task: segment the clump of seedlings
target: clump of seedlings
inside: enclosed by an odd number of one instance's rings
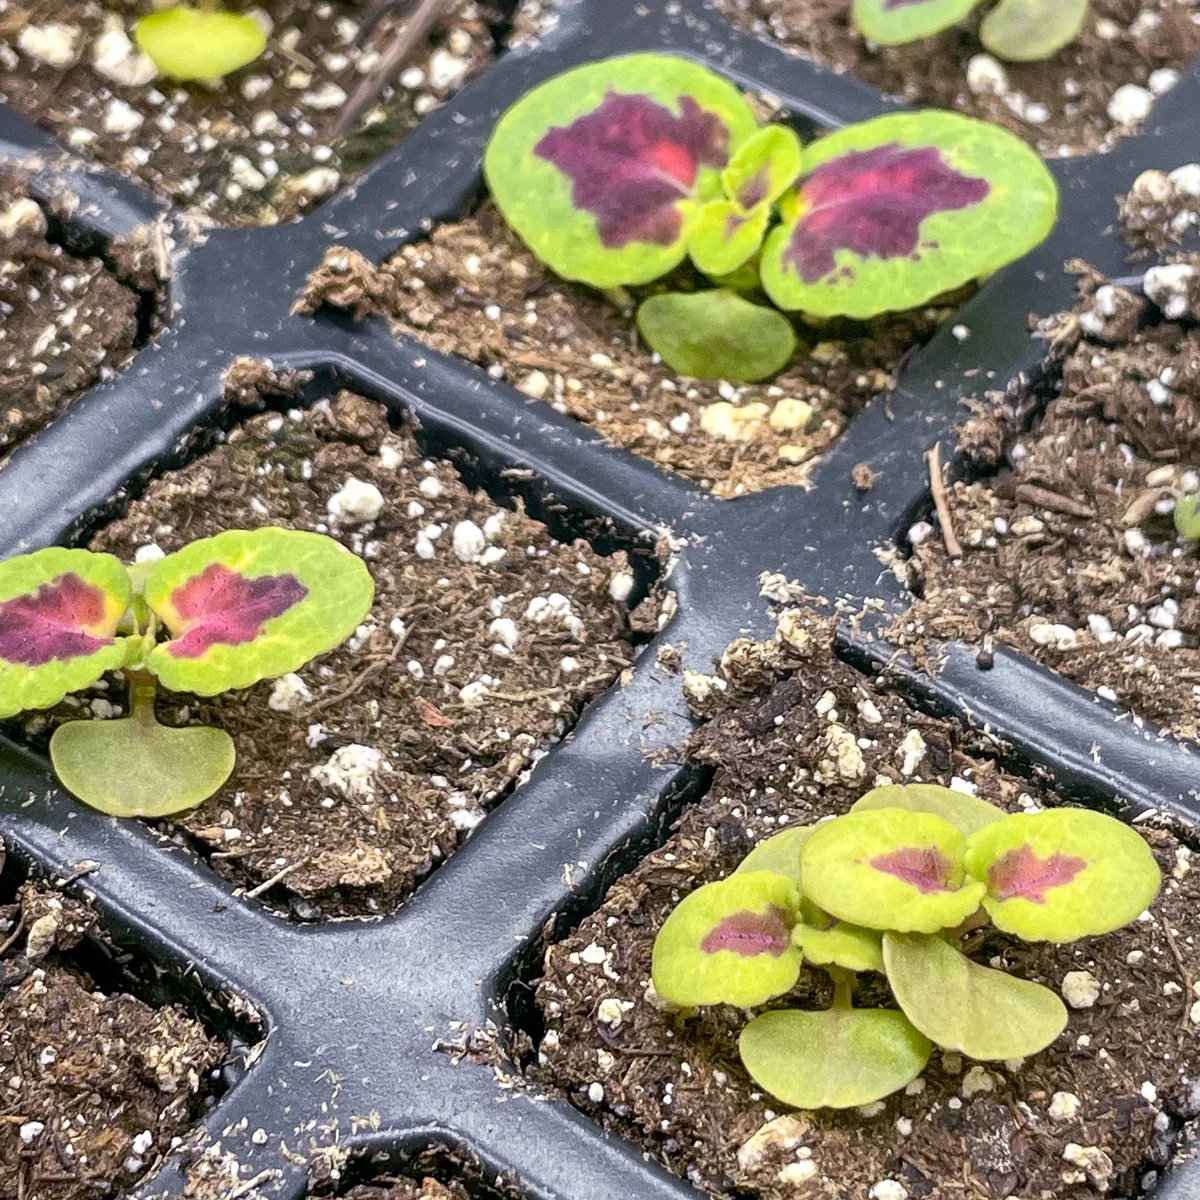
[[[231,774],[235,759],[234,741],[225,730],[208,727],[167,728],[155,719],[157,686],[207,697],[286,674],[345,640],[369,611],[375,587],[363,561],[325,535],[270,527],[252,531],[232,530],[193,542],[174,554],[128,567],[112,555],[55,547],[0,562],[0,718],[53,706],[69,694],[89,687],[107,672],[121,672],[129,687],[129,716],[114,720],[69,721],[57,728],[50,742],[50,757],[60,781],[81,800],[104,812],[121,816],[164,816],[193,807],[214,793]]]
[[[862,796],[847,814],[824,823],[788,829],[759,845],[729,878],[697,888],[672,911],[654,943],[653,984],[661,999],[683,1008],[724,1003],[751,1010],[793,989],[805,961],[828,972],[833,982],[833,1006],[823,1011],[776,1009],[753,1017],[740,1034],[741,1061],[758,1085],[783,1102],[804,1109],[853,1107],[873,1102],[904,1087],[923,1071],[934,1044],[984,1062],[1027,1058],[1050,1045],[1067,1025],[1067,1010],[1054,991],[973,961],[963,951],[964,939],[989,921],[1001,932],[1031,942],[1067,943],[1111,932],[1133,921],[1157,896],[1162,876],[1147,843],[1127,825],[1097,812],[1066,808],[1011,815],[983,800],[939,785],[880,786]],[[852,1007],[854,977],[862,971],[885,975],[899,1009]]]
[[[1088,18],[1089,0],[1000,0],[980,21],[979,36],[984,46],[998,57],[1017,62],[1029,62],[1047,59],[1079,36]],[[980,7],[983,0],[854,0],[852,12],[855,25],[868,39],[883,45],[899,45],[930,37],[959,23]]]
[[[538,258],[564,278],[609,290],[624,304],[630,287],[654,285],[688,260],[714,286],[685,291],[653,286],[638,308],[637,325],[650,347],[678,372],[694,377],[754,381],[776,374],[799,345],[791,314],[817,321],[839,316],[861,319],[913,308],[1002,267],[1041,243],[1053,226],[1057,210],[1057,186],[1039,157],[1014,135],[987,123],[942,111],[889,115],[843,129],[803,148],[794,132],[780,125],[761,128],[747,99],[728,81],[689,60],[669,55],[635,54],[575,67],[529,92],[500,118],[483,163],[489,187],[505,218]]]
[[[200,81],[217,80],[253,62],[266,48],[266,32],[253,17],[221,10],[213,0],[201,0],[200,5],[181,4],[151,13],[139,20],[135,28],[135,39],[139,48],[150,57],[163,74],[180,81]]]

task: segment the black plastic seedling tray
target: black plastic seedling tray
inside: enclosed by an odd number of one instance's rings
[[[1063,260],[1075,256],[1120,275],[1125,252],[1113,228],[1114,200],[1143,169],[1194,161],[1200,143],[1200,65],[1160,101],[1144,132],[1106,155],[1052,163],[1063,189],[1063,213],[1054,235],[1033,254],[994,277],[908,365],[889,405],[869,406],[812,472],[812,488],[779,489],[719,502],[468,365],[395,337],[379,319],[355,325],[335,313],[293,317],[290,307],[325,248],[336,241],[379,261],[441,219],[460,214],[479,192],[481,149],[498,114],[532,85],[576,63],[620,52],[658,48],[692,55],[750,89],[773,93],[799,121],[832,128],[886,111],[892,103],[855,79],[830,74],[737,31],[695,0],[566,0],[555,30],[534,47],[508,54],[315,215],[290,226],[211,232],[191,245],[172,215],[129,184],[85,169],[27,123],[0,110],[0,155],[29,175],[39,196],[64,188],[81,198],[70,220],[91,236],[113,237],[160,215],[175,238],[169,328],[118,376],[79,399],[53,427],[24,443],[0,471],[0,557],[82,537],[154,473],[181,462],[197,429],[223,422],[221,375],[238,355],[316,371],[319,382],[350,386],[416,418],[433,452],[452,452],[495,491],[522,488],[536,514],[631,545],[673,535],[678,616],[662,635],[702,672],[734,637],[772,633],[758,578],[766,570],[800,581],[811,595],[903,602],[899,586],[873,552],[930,509],[923,454],[940,438],[947,458],[962,396],[1021,387],[1037,375],[1046,350],[1029,335],[1027,317],[1070,307],[1074,289]],[[535,966],[546,927],[560,932],[596,906],[606,887],[655,840],[699,779],[676,752],[691,727],[676,679],[657,669],[652,645],[625,685],[590,707],[575,730],[395,915],[379,920],[302,927],[234,894],[202,861],[135,821],[114,822],[58,791],[44,759],[0,742],[0,834],[35,869],[65,877],[84,859],[101,864],[84,882],[121,942],[210,992],[239,994],[260,1012],[268,1033],[262,1053],[206,1117],[207,1133],[238,1166],[216,1193],[300,1197],[314,1153],[370,1150],[396,1157],[438,1143],[477,1156],[488,1175],[505,1174],[538,1200],[695,1200],[697,1194],[561,1100],[500,1087],[491,1069],[447,1053],[443,1044],[491,1021],[506,1033],[505,997],[514,982]],[[957,647],[938,679],[907,676],[916,699],[985,725],[1012,745],[1018,761],[1050,770],[1065,793],[1134,817],[1155,808],[1191,824],[1200,819],[1200,759],[1014,653],[997,652],[994,670],[978,671],[973,648]],[[1189,1162],[1165,1177],[1159,1197],[1200,1196],[1200,1168]],[[887,659],[888,648],[846,634],[844,655],[868,670]],[[180,1163],[169,1163],[138,1195],[180,1196],[185,1185]],[[851,466],[865,460],[880,476],[865,498],[852,487]],[[959,322],[972,332],[962,343],[949,332]]]

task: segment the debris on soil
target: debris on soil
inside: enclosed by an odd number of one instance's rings
[[[217,872],[250,889],[284,873],[274,892],[302,919],[389,911],[483,819],[484,814],[572,729],[584,705],[610,686],[635,657],[628,599],[638,585],[625,551],[602,557],[586,541],[560,542],[539,522],[467,487],[449,461],[427,459],[409,429],[391,430],[384,407],[346,392],[304,410],[258,415],[230,433],[224,444],[154,483],[90,544],[128,561],[149,559],[226,529],[276,525],[328,533],[365,558],[377,585],[373,610],[349,642],[293,673],[238,693],[204,700],[160,693],[158,714],[168,724],[201,723],[225,728],[236,742],[238,763],[229,785],[176,823],[209,849]],[[94,694],[68,698],[49,714],[27,714],[17,727],[38,746],[64,718],[120,715],[127,699],[106,679]]]
[[[435,1143],[412,1156],[405,1156],[400,1166],[345,1189],[344,1178],[362,1178],[361,1162],[352,1157],[347,1165],[333,1172],[327,1172],[323,1161],[317,1161],[309,1180],[309,1198],[337,1196],[345,1200],[521,1200],[524,1193],[502,1176],[489,1175],[474,1156]]]
[[[1080,340],[1062,365],[1062,387],[1030,429],[1025,429],[1026,404],[977,408],[961,448],[977,467],[993,469],[991,478],[946,489],[951,521],[962,543],[962,559],[951,558],[939,537],[918,538],[908,569],[917,598],[908,614],[894,622],[887,635],[928,663],[935,654],[927,639],[957,638],[973,644],[989,634],[1141,717],[1190,741],[1200,734],[1200,564],[1195,546],[1176,536],[1172,515],[1175,493],[1200,489],[1200,334],[1194,324],[1200,297],[1200,271],[1194,261],[1147,270],[1144,289],[1171,317],[1190,316],[1190,321],[1162,320],[1142,296],[1094,277],[1086,285],[1088,296],[1065,322]]]
[[[437,351],[464,357],[531,397],[594,427],[608,440],[681,475],[724,498],[772,486],[803,483],[813,462],[841,433],[855,413],[894,384],[894,374],[904,354],[930,335],[966,293],[942,299],[941,305],[861,323],[836,320],[807,335],[811,346],[771,383],[748,385],[697,381],[674,374],[642,345],[633,318],[633,294],[624,309],[590,288],[560,280],[525,248],[489,201],[463,223],[436,226],[427,241],[406,246],[389,262],[378,268],[358,254],[335,246],[311,278],[299,310],[311,311],[324,302],[361,316],[375,312],[390,319],[396,332],[416,338]],[[685,267],[669,286],[696,286]]]
[[[58,6],[44,1],[0,8],[0,97],[10,107],[49,130],[69,149],[141,182],[207,221],[233,225],[282,221],[322,199],[391,146],[493,59],[492,24],[500,20],[490,7],[466,0],[453,4],[432,37],[346,139],[331,136],[339,112],[407,16],[402,5],[384,14],[359,45],[368,6],[330,0],[264,0],[249,11],[269,34],[264,56],[224,79],[210,84],[183,84],[159,75],[154,65],[131,41],[134,21],[146,11],[144,0],[105,0],[105,4]]]
[[[94,382],[109,377],[130,355],[138,332],[138,295],[120,282],[99,258],[77,259],[48,238],[49,224],[45,212],[13,174],[0,171],[0,459],[27,436],[43,428]]]
[[[29,882],[20,889],[16,903],[0,906],[0,1071],[6,1087],[0,1106],[0,1196],[40,1200],[86,1200],[126,1192],[147,1174],[202,1112],[206,1078],[221,1062],[226,1049],[177,1005],[156,1009],[127,994],[104,994],[65,957],[85,938],[97,937],[97,916],[85,903]]]
[[[1191,0],[1092,0],[1086,26],[1080,36],[1046,62],[1002,63],[985,52],[976,34],[983,9],[960,24],[934,37],[894,47],[871,45],[850,21],[851,0],[717,0],[717,7],[734,22],[839,73],[849,73],[910,105],[941,107],[981,118],[1008,128],[1051,158],[1098,151],[1133,132],[1147,117],[1156,97],[1170,90],[1200,48],[1200,30]]]
[[[691,740],[692,760],[716,772],[708,795],[685,810],[668,841],[610,889],[604,905],[564,940],[549,947],[537,995],[546,1026],[530,1071],[536,1080],[563,1090],[578,1107],[691,1183],[724,1198],[753,1194],[767,1200],[827,1197],[958,1199],[965,1197],[1090,1198],[1139,1195],[1171,1161],[1182,1123],[1200,1114],[1197,994],[1190,989],[1200,974],[1200,877],[1190,869],[1191,850],[1165,831],[1139,826],[1164,870],[1164,890],[1147,915],[1120,932],[1067,946],[1023,943],[990,929],[981,932],[972,956],[1061,991],[1071,972],[1089,972],[1098,986],[1094,1004],[1071,1011],[1068,1029],[1049,1049],[1023,1062],[972,1064],[957,1054],[937,1051],[923,1075],[903,1092],[859,1110],[792,1113],[756,1089],[741,1065],[736,1045],[745,1014],[721,1005],[687,1016],[665,1010],[648,984],[656,932],[683,894],[732,872],[754,844],[785,827],[844,812],[867,788],[886,783],[936,783],[971,791],[1011,811],[1030,811],[1058,801],[1045,782],[1011,776],[999,764],[1000,747],[985,735],[913,711],[894,691],[835,658],[833,620],[791,609],[781,614],[776,643],[734,642],[716,669],[725,686],[693,689],[707,722]],[[768,1007],[822,1007],[830,1000],[825,974],[805,970],[795,991]],[[864,1005],[889,1004],[889,993],[876,976],[859,976],[858,999]],[[854,757],[830,753],[844,744],[858,749]]]
[[[1139,257],[1167,254],[1184,244],[1189,235],[1200,226],[1200,163],[1188,163],[1170,171],[1147,170],[1136,178],[1128,194],[1119,198],[1119,211],[1122,236]]]

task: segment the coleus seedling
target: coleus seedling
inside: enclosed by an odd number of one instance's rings
[[[257,59],[266,48],[266,35],[260,23],[249,16],[224,11],[202,1],[199,5],[181,4],[148,14],[136,23],[134,34],[138,46],[155,64],[163,74],[181,81],[202,81],[217,80]]]
[[[1088,0],[1000,0],[980,22],[979,36],[984,46],[1000,58],[1023,62],[1046,59],[1076,38],[1082,30],[1089,12]],[[854,0],[852,14],[855,25],[864,36],[882,45],[900,45],[932,36],[959,23],[979,7],[985,0]]]
[[[1040,158],[1015,136],[995,126],[947,112],[891,115],[838,131],[803,149],[793,131],[778,124],[759,129],[747,100],[726,80],[690,60],[668,55],[636,54],[597,62],[565,72],[525,94],[498,122],[484,157],[485,176],[498,207],[533,252],[562,277],[604,289],[647,286],[689,259],[717,290],[654,292],[642,302],[637,321],[645,342],[676,370],[692,377],[758,380],[779,372],[798,346],[791,319],[754,301],[764,292],[780,311],[822,318],[839,315],[863,318],[922,304],[1020,257],[1045,237],[1056,218],[1057,188]]]
[[[1110,932],[1135,919],[1157,895],[1161,874],[1145,841],[1132,828],[1097,812],[1066,808],[1011,815],[982,799],[936,785],[889,785],[867,792],[845,816],[818,825],[788,829],[757,846],[730,878],[693,891],[667,918],[654,945],[653,987],[664,1000],[684,1008],[717,1003],[755,1008],[792,990],[805,963],[827,970],[834,984],[832,1006],[824,1010],[775,1010],[753,1017],[738,1043],[744,1064],[759,1086],[797,1108],[863,1105],[905,1086],[922,1071],[934,1044],[983,1060],[1009,1060],[1034,1054],[1052,1042],[1066,1026],[1067,1011],[1057,995],[1046,987],[973,962],[960,949],[961,937],[991,920],[999,931],[1030,941],[1066,942]],[[856,1009],[852,1003],[854,975],[865,970],[886,975],[899,1009]]]
[[[230,531],[192,543],[158,561],[127,567],[111,555],[55,547],[0,562],[0,718],[53,706],[70,693],[89,687],[107,672],[121,671],[129,686],[129,716],[115,720],[68,721],[57,728],[50,742],[51,759],[61,783],[85,803],[116,816],[164,816],[197,805],[223,785],[234,767],[234,742],[224,730],[206,727],[171,728],[158,724],[154,710],[158,685],[207,697],[287,673],[346,639],[370,609],[374,585],[364,562],[328,536],[271,527],[252,531]]]

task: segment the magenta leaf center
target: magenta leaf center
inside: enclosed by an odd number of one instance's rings
[[[186,632],[168,643],[168,650],[177,658],[197,658],[216,644],[236,645],[251,641],[258,636],[266,622],[283,614],[307,595],[307,589],[294,575],[267,575],[248,578],[219,563],[213,563],[172,593],[171,602]]]
[[[894,143],[865,150],[849,151],[818,166],[799,190],[802,213],[783,258],[785,265],[794,266],[806,284],[814,284],[836,270],[835,251],[848,250],[859,256],[880,258],[919,257],[921,223],[936,213],[963,209],[981,202],[991,192],[987,180],[963,175],[948,165],[936,147],[906,147]],[[853,278],[854,271],[844,266],[836,278]]]
[[[537,144],[533,152],[554,165],[572,180],[572,204],[595,215],[599,237],[605,247],[618,248],[639,240],[668,246],[679,238],[681,225],[678,202],[691,194],[700,165],[725,166],[729,131],[716,114],[703,111],[690,96],[679,97],[679,117],[645,94],[621,95],[610,90],[599,106],[567,126],[551,128]]]
[[[734,913],[724,918],[706,935],[701,944],[702,951],[710,954],[728,950],[746,958],[766,953],[779,958],[790,946],[790,930],[784,911],[774,905],[767,912],[761,913],[745,910]]]
[[[905,847],[871,858],[868,865],[881,872],[891,875],[916,888],[923,894],[946,891],[950,890],[948,882],[953,869],[953,863],[935,847]]]
[[[105,594],[99,587],[88,583],[75,574],[65,574],[40,586],[35,594],[18,596],[0,603],[0,659],[31,667],[41,666],[55,659],[66,659],[89,655],[113,642],[112,638],[100,638],[86,632],[86,628],[98,624],[105,616]]]
[[[998,900],[1021,898],[1036,903],[1045,903],[1046,892],[1053,888],[1069,884],[1088,865],[1084,859],[1055,852],[1049,858],[1041,858],[1027,844],[1009,852],[991,866],[988,872],[989,893]]]
[[[738,192],[738,201],[745,210],[753,209],[764,200],[768,194],[771,180],[769,167],[764,165],[747,181],[741,187]]]

